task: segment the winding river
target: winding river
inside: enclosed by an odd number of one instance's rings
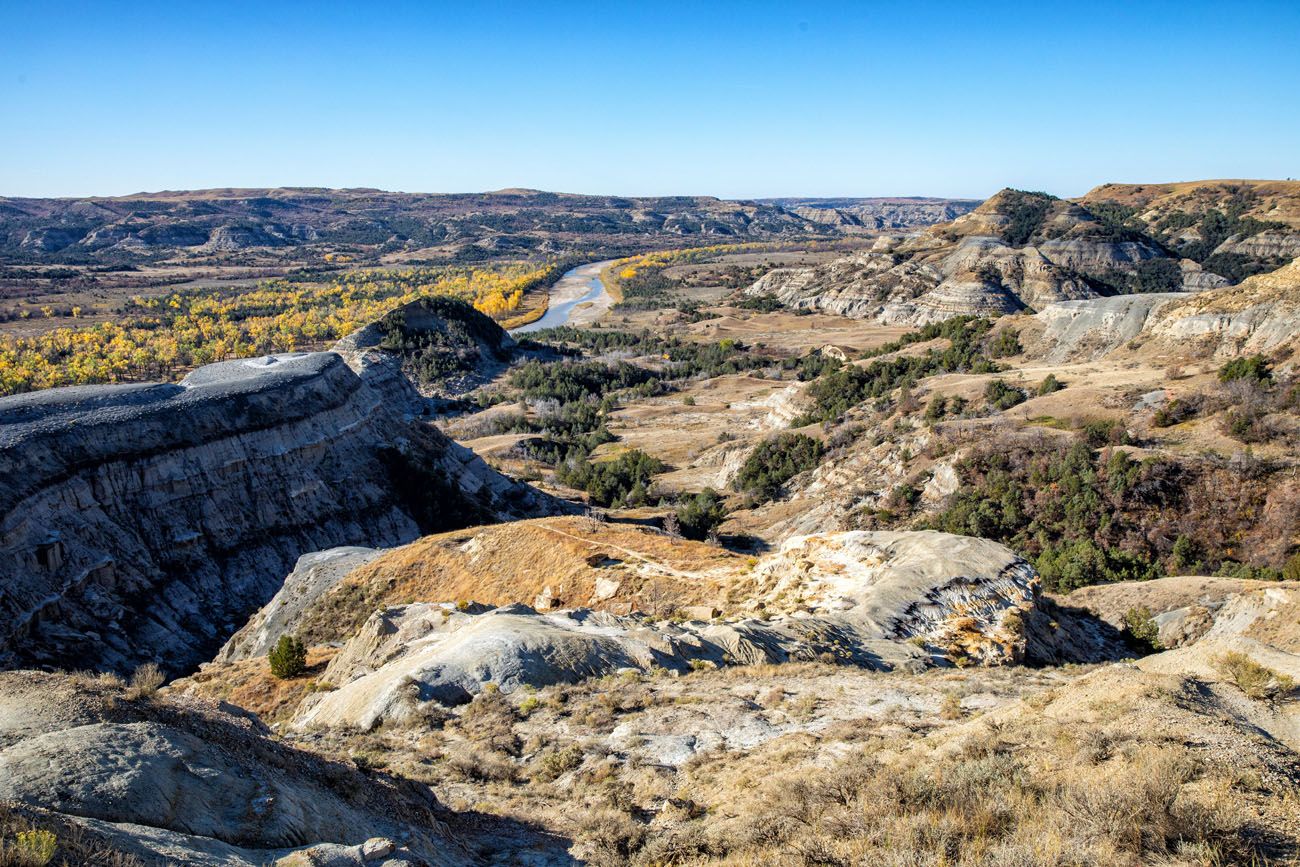
[[[563,274],[550,290],[550,300],[546,313],[538,320],[510,331],[510,335],[519,335],[568,324],[587,324],[609,308],[613,300],[599,276],[601,271],[614,260],[606,260],[577,267]]]

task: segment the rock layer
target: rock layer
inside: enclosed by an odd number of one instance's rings
[[[122,849],[157,863],[244,865],[311,863],[361,865],[468,864],[473,860],[449,835],[443,820],[451,817],[428,789],[412,782],[366,774],[349,765],[283,746],[250,714],[190,698],[134,698],[112,682],[26,672],[0,673],[0,801],[38,806],[64,816]]]
[[[1005,190],[971,212],[913,237],[880,239],[871,249],[812,267],[772,270],[745,291],[750,296],[771,295],[792,308],[817,310],[890,324],[924,324],[960,315],[996,315],[1072,299],[1093,298],[1112,290],[1107,286],[1137,273],[1147,263],[1159,260],[1175,261],[1155,242],[1137,233],[1116,233],[1078,204]],[[1183,289],[1203,288],[1213,275],[1203,275],[1194,267],[1180,279],[1176,268],[1171,278]],[[1024,199],[1041,202],[1043,212],[1021,232],[1018,223]]]
[[[189,668],[206,658],[274,592],[299,555],[344,544],[391,545],[411,540],[425,531],[550,510],[554,503],[531,489],[508,481],[432,428],[410,421],[332,352],[222,362],[196,370],[177,385],[79,386],[0,399],[0,662],[5,666],[44,664],[128,670],[144,661],[157,661],[173,672]]]
[[[410,721],[435,712],[429,706],[466,703],[489,682],[506,691],[573,682],[626,669],[684,671],[700,665],[758,664],[830,658],[870,668],[915,670],[948,660],[995,665],[1022,661],[1026,655],[1029,621],[1037,615],[1039,578],[1028,563],[997,543],[933,532],[852,532],[795,537],[741,576],[763,616],[719,616],[710,608],[684,612],[698,619],[669,623],[638,614],[624,616],[582,609],[541,613],[521,603],[492,609],[432,601],[385,607],[377,612],[342,647],[320,679],[340,688],[310,700],[295,725],[369,729],[382,723]],[[1069,659],[1071,648],[1061,646],[1054,651]]]

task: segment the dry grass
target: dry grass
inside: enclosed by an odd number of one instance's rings
[[[1295,688],[1295,682],[1290,676],[1280,673],[1258,663],[1247,654],[1233,651],[1224,654],[1215,661],[1216,668],[1224,676],[1233,682],[1249,697],[1258,700],[1273,700],[1286,696]]]
[[[330,689],[331,685],[318,680],[327,665],[339,649],[320,645],[309,649],[305,676],[286,680],[274,677],[265,658],[250,659],[232,663],[214,663],[206,665],[190,677],[175,681],[167,688],[177,692],[230,702],[255,713],[269,724],[290,718],[304,697],[310,693]]]
[[[721,605],[729,577],[744,572],[746,559],[715,546],[673,538],[635,525],[592,521],[581,518],[549,518],[503,524],[429,536],[384,555],[353,572],[316,605],[299,630],[310,645],[350,636],[377,607],[414,601],[471,600],[495,606],[520,601],[528,604],[550,587],[553,607],[589,606],[617,611],[663,609],[665,587],[673,588],[672,606]],[[594,599],[597,580],[617,581],[620,589],[606,599]]]
[[[153,663],[146,663],[135,670],[132,676],[125,695],[128,700],[136,700],[153,697],[165,681],[165,676],[159,667]]]
[[[815,663],[731,668],[676,677],[617,676],[510,697],[490,690],[443,728],[386,729],[359,737],[351,746],[398,772],[430,782],[448,806],[489,812],[573,839],[573,854],[594,865],[934,865],[994,867],[1286,864],[1300,849],[1290,811],[1300,800],[1292,765],[1202,701],[1195,684],[1122,666],[1043,673],[974,670],[884,675]],[[707,735],[742,723],[736,713],[788,729],[742,749],[700,745],[684,763],[666,763],[649,739],[664,733]]]

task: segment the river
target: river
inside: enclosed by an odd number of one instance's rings
[[[568,324],[588,324],[609,308],[613,300],[599,276],[601,271],[614,260],[608,260],[579,266],[565,273],[550,289],[550,300],[546,313],[538,320],[510,331],[510,335],[519,335]]]

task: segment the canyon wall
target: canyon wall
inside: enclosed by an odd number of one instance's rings
[[[270,599],[301,554],[341,545],[395,546],[427,532],[506,518],[565,510],[557,501],[499,475],[466,450],[410,416],[419,399],[397,400],[402,383],[371,387],[336,353],[312,353],[230,361],[199,368],[179,383],[62,388],[0,399],[0,667],[43,666],[128,670],[152,660],[175,674],[206,660],[251,614]]]

